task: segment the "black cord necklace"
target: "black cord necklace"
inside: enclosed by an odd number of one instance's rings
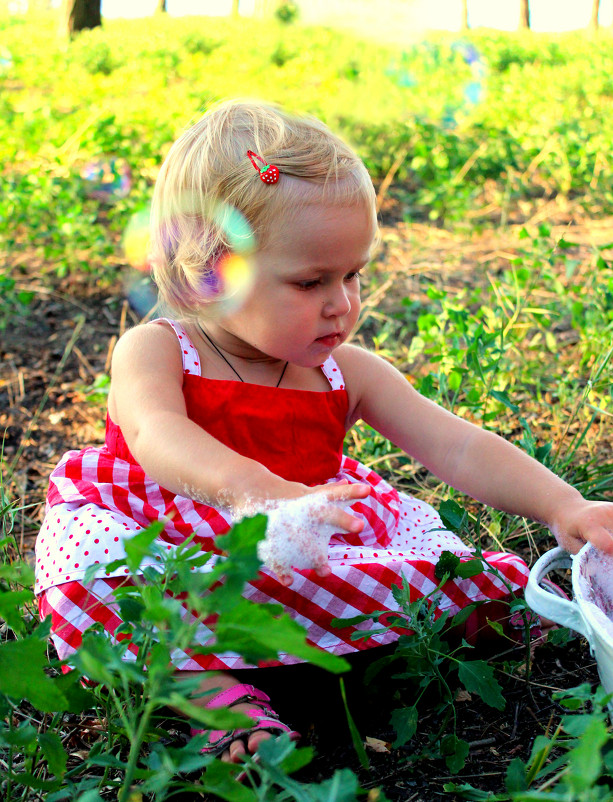
[[[204,329],[198,321],[197,324],[199,329],[206,339],[218,354],[230,368],[242,383],[245,383],[244,380],[226,357]],[[284,376],[289,363],[287,361],[284,366],[278,381],[275,387],[278,388]]]

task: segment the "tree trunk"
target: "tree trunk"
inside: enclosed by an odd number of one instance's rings
[[[72,39],[80,31],[86,29],[90,29],[101,26],[101,0],[63,0],[63,25],[65,34]]]
[[[530,29],[530,9],[529,0],[520,0],[520,10],[519,29]]]
[[[231,14],[232,18],[238,18],[239,14],[239,0],[232,0],[232,7]]]
[[[599,24],[599,18],[600,0],[592,0],[592,10],[590,24],[590,28],[595,31],[598,30]]]
[[[166,0],[156,0],[156,4],[155,13],[166,13],[167,11],[167,7]]]
[[[469,29],[468,10],[468,0],[461,0],[462,4],[462,19],[461,26],[463,31],[467,31]]]

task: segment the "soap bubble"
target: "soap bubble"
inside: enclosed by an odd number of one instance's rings
[[[12,54],[8,48],[4,47],[0,47],[0,76],[8,74],[12,69],[14,65]]]
[[[143,276],[141,273],[133,274],[124,281],[124,289],[125,295],[131,308],[142,318],[148,315],[158,302],[158,296],[156,288],[153,282],[149,276]]]
[[[126,260],[129,265],[137,270],[144,272],[150,270],[149,258],[150,240],[150,209],[148,208],[139,211],[132,215],[125,229],[123,237],[123,248]]]
[[[190,194],[185,194],[179,201],[177,207],[180,214],[185,214],[189,217],[202,218],[210,225],[220,230],[226,244],[217,259],[213,259],[209,270],[203,274],[201,285],[201,293],[206,300],[217,305],[222,314],[234,312],[242,306],[254,283],[254,270],[251,258],[256,246],[255,236],[250,225],[242,213],[229,204],[218,200],[207,203],[203,209]]]
[[[254,270],[249,258],[239,254],[226,254],[216,265],[218,291],[221,296],[218,300],[224,313],[236,312],[244,303],[254,283]]]
[[[88,197],[109,204],[126,197],[130,191],[132,183],[131,169],[125,159],[112,157],[107,159],[96,159],[86,164],[81,171],[81,177],[84,181],[86,186],[86,193]]]
[[[444,104],[440,119],[441,125],[445,128],[455,128],[460,117],[470,113],[474,108],[485,100],[486,94],[487,64],[474,44],[465,40],[457,40],[450,45],[451,53],[435,43],[426,41],[411,47],[390,63],[385,73],[400,87],[409,90],[420,83],[415,68],[420,66],[427,72],[445,70],[452,71],[457,53],[469,68],[470,74],[468,80],[460,87],[461,100]]]

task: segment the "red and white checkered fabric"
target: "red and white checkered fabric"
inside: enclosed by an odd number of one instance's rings
[[[67,658],[80,643],[81,634],[97,620],[112,637],[120,622],[111,592],[118,584],[129,580],[125,567],[106,574],[106,565],[125,555],[123,542],[156,520],[165,522],[157,544],[171,551],[195,531],[195,540],[204,552],[215,551],[215,537],[228,531],[233,523],[228,511],[172,494],[150,479],[139,466],[118,458],[106,446],[67,453],[51,476],[46,515],[36,545],[36,587],[42,615],[52,614],[52,634],[60,658]],[[338,474],[328,481],[366,482],[371,488],[371,495],[352,504],[352,512],[366,524],[361,534],[334,534],[328,547],[332,575],[321,579],[311,570],[297,571],[291,588],[285,588],[267,568],[243,590],[246,599],[281,604],[290,615],[305,627],[309,643],[336,654],[345,654],[394,641],[398,635],[392,632],[352,642],[351,633],[373,627],[370,622],[342,629],[332,626],[332,618],[344,618],[379,610],[397,610],[391,588],[406,578],[415,599],[431,592],[438,585],[433,571],[442,551],[450,551],[465,559],[473,555],[456,535],[442,530],[441,519],[432,507],[392,488],[383,478],[354,459],[343,456]],[[484,573],[471,578],[447,582],[440,594],[439,610],[454,613],[473,601],[498,600],[508,595],[508,587],[492,573]],[[173,654],[173,664],[182,669],[232,669],[246,666],[237,654],[193,655],[182,653]],[[514,592],[527,583],[528,568],[518,556],[505,553],[489,553],[488,558]],[[197,352],[180,326],[172,324],[184,347],[184,371],[200,375]],[[343,376],[332,357],[321,367],[333,389],[343,389]],[[94,563],[101,566],[91,587],[81,584],[86,568]],[[198,643],[210,642],[213,632],[201,621],[197,634]],[[296,658],[281,653],[279,661],[285,664],[297,662]],[[156,565],[156,557],[149,558],[143,565]],[[199,570],[212,570],[212,562]]]

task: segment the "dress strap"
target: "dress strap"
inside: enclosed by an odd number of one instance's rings
[[[333,390],[341,390],[345,389],[345,383],[343,375],[339,366],[335,359],[334,359],[331,354],[321,366],[322,371],[329,382]]]
[[[192,375],[201,376],[200,358],[197,349],[196,349],[183,326],[179,322],[166,318],[158,318],[150,322],[155,323],[167,322],[172,328],[178,339],[182,354],[183,371]]]

